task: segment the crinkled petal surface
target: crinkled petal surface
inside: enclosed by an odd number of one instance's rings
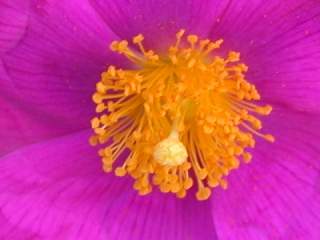
[[[77,240],[86,239],[130,239],[134,240],[153,239],[173,240],[198,239],[216,239],[212,219],[209,202],[199,202],[192,198],[180,200],[173,196],[157,192],[145,197],[138,196],[132,188],[131,179],[119,178],[102,172],[100,163],[95,150],[86,143],[90,133],[86,131],[37,144],[31,145],[8,155],[1,159],[0,196],[0,239],[73,239]]]
[[[271,117],[265,121],[265,126],[276,136],[276,141],[271,147],[269,143],[259,142],[253,153],[253,159],[251,163],[232,173],[229,177],[229,187],[226,191],[220,190],[215,191],[212,198],[214,220],[218,236],[220,240],[275,239],[279,240],[292,239],[299,240],[310,239],[315,240],[320,238],[320,149],[319,145],[320,131],[320,115],[311,114],[287,110],[280,107],[276,107]]]
[[[94,111],[94,107],[91,103],[91,95],[101,72],[105,69],[108,64],[117,62],[116,58],[109,52],[108,47],[110,41],[117,38],[86,0],[39,1],[31,0],[5,0],[0,3],[1,20],[0,25],[0,72],[1,76],[0,87],[0,104],[5,107],[0,109],[1,125],[1,139],[8,139],[7,142],[1,142],[0,153],[7,152],[21,145],[65,134],[88,127],[88,122]]]
[[[1,18],[0,25],[0,55],[1,55],[16,46],[25,33],[28,22],[28,11],[29,1],[21,0],[14,0],[12,1],[4,0],[0,2],[0,14]]]
[[[234,49],[240,52],[243,60],[249,67],[248,80],[256,85],[260,93],[265,97],[266,101],[276,103],[280,102],[285,104],[289,107],[299,110],[306,110],[311,112],[320,111],[320,46],[320,6],[319,1],[313,0],[293,0],[288,1],[278,0],[266,1],[262,0],[236,1],[228,0],[230,1],[222,1],[221,7],[218,7],[210,35],[211,38],[222,38],[225,40],[224,45],[225,50]]]

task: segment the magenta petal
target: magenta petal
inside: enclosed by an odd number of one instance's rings
[[[223,240],[272,239],[282,240],[291,239],[303,240],[308,239],[320,239],[320,190],[319,186],[320,168],[320,148],[319,144],[320,132],[320,115],[313,115],[300,112],[289,112],[281,108],[276,108],[270,119],[265,121],[266,129],[275,135],[277,141],[273,144],[259,142],[253,153],[253,159],[252,163],[242,166],[229,176],[229,188],[225,191],[219,189],[214,192],[213,207],[214,218],[219,239]]]
[[[33,105],[17,100],[13,93],[11,94],[6,87],[0,88],[0,124],[1,128],[0,135],[0,156],[11,151],[27,144],[35,142],[50,137],[59,136],[76,129],[75,127],[69,124],[63,125],[59,122],[60,118],[51,115],[51,116],[38,109],[34,109]],[[2,62],[0,62],[0,74],[1,78],[0,85],[3,84],[9,85],[12,83]]]
[[[91,97],[100,74],[106,67],[108,63],[117,61],[108,49],[109,42],[116,38],[87,1],[83,0],[42,1],[20,1],[16,0],[6,1],[0,3],[1,18],[0,23],[0,46],[6,51],[1,55],[0,68],[0,100],[6,110],[0,108],[1,128],[11,128],[7,123],[15,124],[15,132],[22,136],[20,140],[6,132],[1,132],[1,138],[10,138],[8,142],[21,141],[14,143],[0,146],[0,154],[2,149],[11,149],[18,145],[42,140],[50,137],[54,137],[88,127],[90,118],[94,113],[94,108]]]
[[[233,49],[241,52],[242,60],[249,66],[248,80],[256,84],[260,92],[268,102],[281,102],[296,109],[319,112],[320,90],[320,7],[319,1],[307,0],[284,0],[265,1],[255,0],[253,1],[222,1],[229,3],[219,10],[217,22],[213,26],[210,36],[215,39],[222,38],[225,40],[224,44],[225,50]]]
[[[27,12],[28,8],[28,1],[24,0],[2,0],[0,3],[0,14],[1,18],[0,23],[0,55],[6,52],[16,46],[25,33],[26,28],[28,20],[28,16]]]
[[[144,0],[132,1],[121,0],[117,1],[90,0],[97,11],[107,23],[114,32],[121,37],[125,39],[130,39],[135,35],[141,33],[145,35],[145,44],[155,50],[166,48],[168,43],[172,44],[172,40],[174,41],[176,32],[182,28],[187,29],[189,32],[199,34],[202,36],[206,36],[210,30],[212,25],[215,12],[214,6],[219,5],[216,1],[183,0],[164,0],[148,1]]]
[[[145,197],[138,196],[132,188],[132,183],[131,179],[115,177],[111,174],[102,173],[100,160],[96,155],[96,150],[87,144],[89,132],[79,133],[27,147],[0,159],[0,227],[0,239],[69,239],[82,240],[93,239],[97,240],[130,239],[135,240],[152,239],[156,240],[215,239],[215,230],[213,225],[209,202],[198,202],[192,198],[181,200],[169,195],[157,192]]]

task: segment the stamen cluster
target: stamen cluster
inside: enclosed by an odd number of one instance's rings
[[[161,192],[173,192],[179,197],[184,197],[188,189],[196,184],[198,189],[196,195],[197,199],[204,200],[210,196],[212,187],[220,186],[225,189],[227,185],[225,178],[231,170],[238,168],[241,161],[247,163],[252,159],[246,148],[255,146],[254,136],[261,137],[271,142],[275,140],[271,135],[258,133],[262,125],[257,115],[268,115],[272,109],[270,105],[262,106],[256,104],[260,97],[255,87],[246,80],[244,75],[248,68],[245,64],[239,62],[240,54],[232,51],[224,58],[215,53],[223,41],[200,40],[196,35],[190,35],[183,39],[184,29],[176,34],[177,42],[169,48],[166,55],[158,55],[151,50],[147,51],[143,45],[143,36],[139,35],[133,38],[133,42],[138,48],[130,47],[127,41],[116,41],[111,44],[111,49],[127,57],[135,66],[131,69],[121,69],[111,66],[102,75],[92,99],[96,104],[97,117],[93,118],[91,122],[95,134],[90,139],[91,145],[100,144],[104,146],[99,152],[106,172],[114,171],[117,176],[129,175],[135,180],[134,187],[141,195],[151,193],[153,185],[159,186]]]

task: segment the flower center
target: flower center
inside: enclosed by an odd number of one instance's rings
[[[228,186],[225,178],[231,170],[238,168],[241,161],[248,164],[252,156],[245,150],[255,145],[254,136],[261,137],[273,143],[274,139],[270,134],[262,134],[258,131],[263,127],[257,115],[268,115],[272,109],[270,105],[262,106],[256,104],[260,97],[255,87],[246,80],[244,74],[247,70],[247,66],[240,62],[240,53],[230,51],[225,59],[214,52],[219,48],[223,41],[200,40],[196,35],[190,35],[184,38],[184,29],[176,34],[176,43],[169,48],[167,54],[159,55],[151,50],[146,50],[142,43],[144,38],[141,34],[133,38],[133,42],[138,48],[130,47],[127,41],[116,41],[111,44],[111,49],[125,56],[135,64],[131,69],[120,69],[110,66],[107,71],[102,73],[101,81],[97,83],[97,91],[93,96],[98,116],[92,119],[91,123],[95,133],[90,139],[91,145],[102,144],[103,148],[99,151],[105,172],[110,172],[114,167],[116,176],[129,175],[135,179],[134,188],[142,195],[152,192],[152,186],[157,185],[162,192],[171,192],[182,198],[193,185],[197,185],[196,199],[205,200],[211,195],[211,189],[219,185],[224,189]]]

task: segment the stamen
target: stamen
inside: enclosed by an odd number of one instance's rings
[[[224,58],[214,52],[221,47],[223,40],[212,41],[193,35],[184,36],[185,31],[181,30],[176,35],[176,42],[168,48],[168,54],[157,55],[154,51],[146,49],[143,44],[144,36],[140,34],[134,37],[132,42],[138,46],[134,48],[126,41],[114,41],[109,48],[128,58],[135,66],[131,69],[121,69],[111,66],[101,74],[101,79],[96,86],[96,93],[91,97],[96,106],[97,116],[92,119],[91,124],[95,134],[89,140],[92,145],[104,145],[99,152],[102,160],[103,170],[107,172],[113,171],[118,176],[130,175],[134,180],[134,188],[142,195],[150,193],[154,185],[159,187],[160,191],[166,193],[170,192],[183,199],[190,188],[197,187],[196,198],[200,200],[208,199],[212,192],[211,188],[219,186],[226,190],[228,183],[225,178],[232,170],[240,168],[242,163],[249,163],[253,157],[246,149],[255,147],[255,137],[260,137],[270,142],[274,141],[273,135],[260,133],[262,122],[258,119],[259,115],[270,115],[272,106],[257,104],[261,97],[254,85],[250,84],[245,78],[248,67],[240,62],[240,53],[232,51]]]

